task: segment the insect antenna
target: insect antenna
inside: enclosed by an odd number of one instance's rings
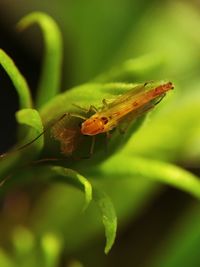
[[[45,163],[55,163],[55,162],[59,163],[66,162],[67,158],[41,158],[43,159],[34,160],[21,166],[17,168],[12,172],[10,173],[6,176],[0,181],[0,187],[1,187],[9,180],[15,175],[19,172],[25,169],[26,168],[32,167],[38,165]],[[90,153],[89,155],[84,157],[80,157],[72,156],[73,160],[83,160],[90,159],[91,155]]]
[[[43,159],[35,160],[25,164],[17,168],[12,172],[10,173],[6,176],[0,181],[0,187],[1,187],[9,180],[20,171],[21,171],[27,168],[44,163],[59,162],[66,160],[66,157],[65,159],[63,158],[45,158]]]
[[[9,155],[17,152],[22,150],[26,148],[32,144],[37,140],[46,132],[59,122],[67,116],[69,116],[69,114],[68,113],[64,113],[60,118],[52,123],[46,128],[36,137],[27,143],[19,147],[14,150],[0,154],[0,158],[3,158]]]

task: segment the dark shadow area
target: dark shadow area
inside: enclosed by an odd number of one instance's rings
[[[0,12],[0,30],[1,34],[0,43],[0,48],[4,50],[13,60],[19,69],[26,79],[32,92],[33,96],[35,95],[35,90],[38,80],[40,69],[40,57],[29,48],[23,40],[22,33],[18,34],[15,30],[15,25],[9,25],[2,19],[6,15],[3,16],[4,11],[1,7]],[[0,65],[0,123],[1,127],[0,136],[1,141],[0,148],[0,153],[4,152],[15,143],[16,139],[16,126],[15,113],[18,108],[18,96],[12,83],[8,76],[2,67]]]

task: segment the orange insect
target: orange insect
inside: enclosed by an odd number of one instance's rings
[[[102,133],[109,135],[110,131],[119,126],[120,126],[123,121],[127,121],[130,122],[151,109],[154,108],[157,103],[161,101],[164,96],[165,96],[166,92],[174,88],[172,82],[164,82],[158,85],[154,82],[148,82],[150,83],[141,84],[136,86],[131,90],[126,93],[119,96],[114,100],[109,103],[105,100],[103,100],[103,106],[98,111],[93,107],[95,110],[95,114],[88,118],[81,118],[84,120],[81,125],[80,134],[96,137],[95,136]],[[59,140],[61,144],[61,150],[64,155],[71,154],[76,148],[77,130],[73,130],[62,127],[60,129],[56,127],[54,128],[59,129],[54,135],[55,139]],[[93,138],[92,144],[90,150],[90,154],[94,153],[93,152],[95,139]]]
[[[61,150],[63,154],[67,155],[71,155],[77,148],[77,139],[79,139],[80,135],[86,135],[95,137],[97,135],[103,133],[109,134],[109,132],[118,126],[124,121],[132,121],[151,109],[155,107],[155,106],[165,95],[168,91],[174,88],[172,83],[170,82],[157,83],[153,82],[150,82],[142,84],[136,86],[131,90],[126,93],[119,96],[113,101],[109,101],[103,100],[103,106],[98,110],[92,106],[89,110],[94,110],[94,114],[88,118],[81,115],[68,113],[64,114],[34,139],[28,143],[18,148],[17,150],[2,154],[0,157],[3,157],[13,152],[21,150],[28,146],[34,142],[43,134],[50,128],[52,129],[52,134],[54,138],[60,142],[61,146]],[[62,121],[67,117],[75,117],[83,120],[80,129],[77,124],[76,127],[70,127]],[[92,144],[90,151],[90,154],[92,154],[94,146],[94,138]]]
[[[111,131],[113,128],[117,127],[122,120],[126,119],[127,116],[131,115],[133,119],[148,110],[154,107],[156,103],[152,102],[154,100],[159,98],[161,99],[165,96],[166,92],[174,88],[171,82],[167,82],[160,85],[148,91],[145,90],[145,87],[150,83],[146,83],[142,85],[138,85],[128,92],[118,97],[112,102],[108,105],[104,100],[105,107],[101,111],[97,112],[89,118],[85,120],[82,124],[81,129],[81,133],[84,135],[91,135],[91,136]]]

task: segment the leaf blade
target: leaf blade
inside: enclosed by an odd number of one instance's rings
[[[0,50],[0,63],[10,78],[13,84],[14,85],[19,97],[20,108],[22,109],[25,108],[31,108],[32,106],[32,100],[29,87],[25,79],[16,66],[12,59],[1,49]]]
[[[23,30],[25,29],[34,23],[37,23],[40,27],[42,31],[44,39],[45,47],[45,53],[42,66],[42,72],[39,83],[37,96],[36,103],[37,107],[40,107],[55,96],[58,92],[60,87],[61,65],[62,57],[62,39],[60,31],[56,23],[53,18],[46,14],[41,12],[33,12],[21,19],[17,25],[18,30]]]
[[[102,215],[102,219],[104,226],[105,229],[106,243],[104,251],[107,255],[114,243],[116,235],[117,225],[117,219],[113,205],[106,193],[96,188],[95,187],[94,194],[94,199],[96,202],[100,210]]]
[[[99,167],[94,169],[90,168],[86,173],[91,176],[95,173],[97,177],[115,177],[121,178],[125,176],[130,178],[135,177],[143,177],[147,179],[169,185],[189,193],[195,197],[199,199],[200,197],[200,182],[199,178],[195,175],[179,167],[169,163],[163,162],[156,160],[148,159],[140,157],[127,155],[122,153],[114,156],[107,161],[102,163]],[[120,162],[122,164],[117,164]]]
[[[16,116],[18,123],[23,124],[29,127],[26,139],[27,139],[27,142],[31,141],[41,133],[43,132],[43,125],[39,114],[37,110],[33,109],[22,109],[16,113]],[[44,145],[44,137],[42,134],[32,145],[34,146],[34,150],[36,155],[41,151]]]
[[[71,169],[58,166],[48,166],[47,168],[52,174],[56,174],[56,176],[59,181],[66,182],[66,178],[68,178],[68,183],[69,183],[84,191],[85,195],[85,205],[83,209],[84,211],[92,200],[92,187],[89,181],[83,176],[79,173],[74,170]],[[55,179],[54,177],[53,179]]]
[[[44,143],[44,136],[41,136],[35,143],[34,141],[30,148],[28,145],[26,149],[21,149],[19,148],[23,146],[36,137],[43,131],[43,127],[41,119],[39,113],[34,109],[21,109],[16,113],[17,121],[21,124],[28,126],[28,129],[26,129],[25,137],[23,139],[23,143],[21,142],[19,143],[18,148],[14,148],[14,149],[6,153],[1,155],[0,168],[0,172],[1,176],[0,180],[3,181],[8,172],[10,176],[12,170],[17,166],[17,164],[23,161],[23,165],[25,160],[25,162],[27,162],[34,159],[39,154],[43,147]]]

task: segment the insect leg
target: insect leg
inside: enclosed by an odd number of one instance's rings
[[[107,100],[105,99],[102,100],[103,108],[108,108],[109,105],[108,104]]]
[[[92,140],[90,149],[89,154],[91,157],[93,155],[95,143],[96,139],[95,136],[92,136]]]
[[[95,136],[92,136],[92,139],[90,147],[89,154],[86,156],[76,156],[72,155],[72,157],[74,160],[78,160],[89,159],[91,158],[94,152],[94,148],[96,139]]]
[[[98,110],[95,106],[91,105],[88,111],[89,114],[91,111],[95,113],[99,111]]]
[[[86,117],[85,116],[74,113],[68,113],[68,116],[71,117],[79,118],[83,120],[86,120],[88,118]]]
[[[72,105],[84,112],[87,113],[88,113],[88,109],[81,106],[77,104],[75,104],[73,103]]]
[[[88,108],[90,109],[82,107],[76,104],[74,104],[72,105],[79,109],[83,111],[87,114],[91,112],[92,110],[94,113],[98,112],[98,109],[94,106],[92,105]]]

